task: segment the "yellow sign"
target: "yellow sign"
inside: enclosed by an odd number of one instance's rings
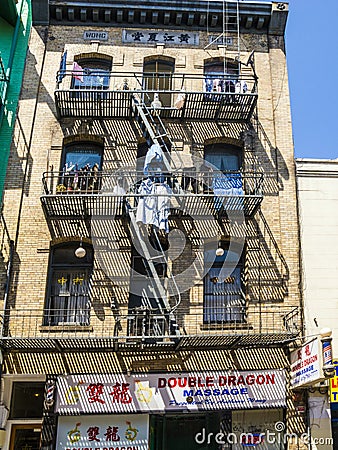
[[[333,363],[335,367],[335,376],[329,379],[330,385],[330,402],[333,403],[338,403],[338,361],[333,361]]]

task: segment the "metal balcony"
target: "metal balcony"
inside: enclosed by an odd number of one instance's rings
[[[54,310],[13,309],[5,315],[1,315],[2,335],[0,339],[0,346],[6,350],[32,351],[41,352],[98,351],[151,348],[160,349],[227,348],[233,348],[247,346],[257,346],[282,345],[292,341],[299,333],[300,313],[298,307],[290,307],[275,305],[251,304],[238,315],[238,320],[226,321],[205,321],[206,317],[213,317],[201,307],[190,311],[173,313],[179,331],[175,335],[171,334],[167,315],[143,310],[136,311],[132,314],[121,315],[110,310],[105,311],[104,320],[98,317],[93,308],[85,312],[85,321],[77,321],[76,317],[84,317],[75,312],[68,311],[65,319],[64,311]]]
[[[219,86],[215,88],[206,85],[206,77],[202,76],[185,74],[157,74],[155,78],[153,74],[107,72],[105,85],[93,85],[84,81],[83,86],[75,85],[72,73],[64,70],[62,82],[57,83],[57,87],[54,94],[57,113],[59,118],[132,118],[135,114],[134,102],[139,101],[151,105],[155,93],[159,94],[161,105],[156,108],[162,118],[173,120],[214,121],[234,123],[249,123],[257,102],[257,80],[255,76],[238,77],[229,80],[228,75],[219,75]],[[57,80],[61,76],[58,71]],[[92,70],[91,76],[96,75]],[[246,87],[244,92],[243,83]],[[84,80],[87,75],[83,75]]]
[[[139,200],[146,198],[155,200],[167,195],[170,212],[171,216],[190,216],[194,218],[203,220],[209,217],[228,217],[235,214],[251,217],[255,214],[263,199],[262,189],[263,173],[237,172],[228,172],[224,174],[210,170],[206,171],[189,171],[181,170],[170,174],[157,174],[146,178],[142,172],[130,171],[118,171],[114,173],[100,172],[95,174],[95,179],[90,173],[82,174],[55,172],[47,172],[43,174],[43,193],[41,197],[41,202],[47,218],[57,220],[76,220],[89,219],[93,217],[102,218],[122,218],[127,216],[127,208],[133,207],[138,208]],[[153,186],[168,186],[167,194],[154,190],[146,196],[139,191],[142,181],[150,179],[154,180]]]

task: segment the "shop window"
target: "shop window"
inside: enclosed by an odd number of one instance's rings
[[[146,91],[168,91],[172,90],[173,77],[175,61],[173,58],[159,58],[149,57],[144,59],[143,74],[143,86]],[[171,106],[171,93],[160,92],[159,96],[159,100],[163,106]],[[150,102],[154,100],[154,93],[150,93],[149,98],[144,100]]]
[[[13,382],[12,391],[11,405],[9,419],[41,419],[43,411],[44,391],[45,384],[37,382]]]
[[[224,251],[223,255],[216,256],[214,247],[213,249],[206,247],[204,253],[204,263],[209,269],[204,279],[204,323],[244,322],[246,313],[245,296],[243,282],[243,259],[242,255],[229,249],[228,243],[221,241],[219,245]]]
[[[85,325],[89,325],[90,319],[90,308],[91,304],[90,297],[91,278],[93,265],[93,250],[91,246],[84,243],[80,243],[86,252],[85,257],[79,258],[75,255],[75,251],[79,246],[79,242],[74,242],[53,247],[51,253],[49,271],[47,300],[45,310],[44,325],[61,325],[66,324]]]
[[[74,59],[72,74],[72,88],[76,89],[105,90],[109,89],[110,79],[110,73],[112,65],[112,58],[107,55],[91,54],[87,55],[77,55]]]
[[[225,435],[231,431],[231,411],[214,412],[210,412],[203,414],[196,412],[189,414],[180,414],[150,415],[150,430],[149,434],[150,448],[154,450],[161,450],[165,448],[167,450],[217,450],[229,448],[227,444],[220,446],[215,437],[221,433]],[[206,439],[197,443],[196,438],[201,436],[205,432]]]
[[[11,428],[11,435],[9,449],[12,450],[39,450],[41,441],[41,425],[21,424],[17,425],[13,424]]]
[[[63,151],[61,163],[61,167],[59,185],[57,190],[61,192],[65,190],[87,192],[87,193],[96,192],[101,188],[101,174],[103,155],[103,145],[93,142],[74,142],[65,145]]]

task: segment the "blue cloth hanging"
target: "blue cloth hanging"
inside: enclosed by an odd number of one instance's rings
[[[60,83],[61,83],[66,74],[66,67],[67,53],[67,49],[63,54],[61,58],[59,72],[57,78],[57,82]]]

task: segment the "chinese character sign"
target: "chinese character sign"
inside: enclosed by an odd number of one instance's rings
[[[56,450],[64,450],[91,449],[95,448],[97,450],[129,448],[137,450],[148,450],[149,415],[88,415],[86,416],[60,416],[58,421],[57,440]]]
[[[143,374],[127,376],[123,374],[92,374],[59,376],[57,382],[56,412],[63,414],[71,414],[94,413],[94,414],[150,412],[214,410],[271,407],[285,407],[285,373],[281,370],[263,371],[243,371],[199,372],[161,374]],[[120,434],[113,424],[104,431],[110,441],[114,442]],[[90,438],[93,443],[97,441],[98,431],[93,425],[90,430]]]
[[[321,364],[321,355],[320,353],[318,340],[317,338],[306,343],[301,347],[291,353],[291,386],[296,387],[316,383],[322,379]]]
[[[122,32],[122,42],[125,43],[148,44],[160,44],[187,45],[199,45],[199,34],[195,32],[188,32],[164,31],[142,30],[143,31],[135,30],[124,29]]]

